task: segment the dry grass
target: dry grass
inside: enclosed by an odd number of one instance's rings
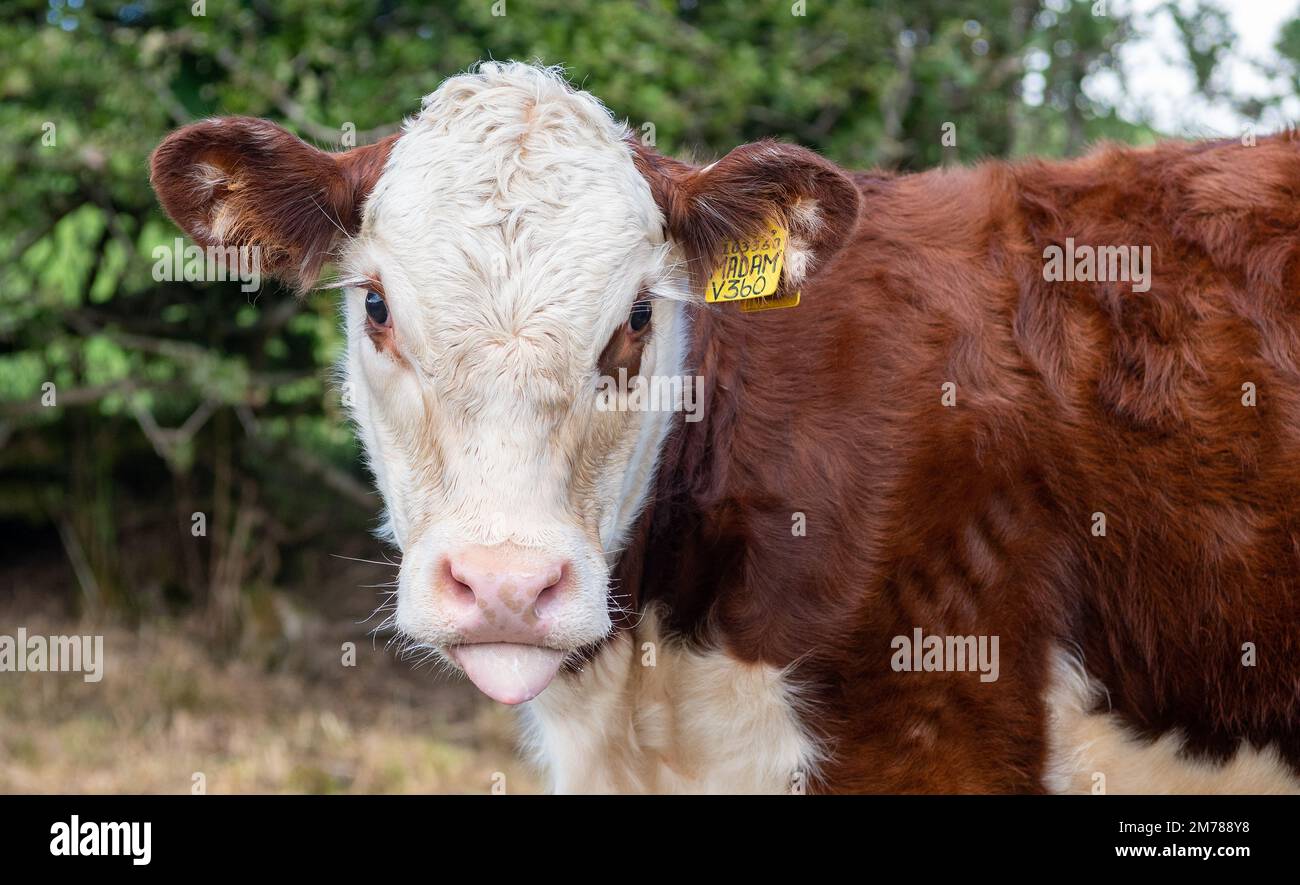
[[[484,699],[465,684],[397,660],[379,643],[373,646],[362,624],[296,626],[294,640],[244,641],[238,654],[216,657],[203,642],[201,626],[159,623],[137,630],[103,628],[18,616],[12,610],[0,612],[0,633],[12,634],[22,625],[33,635],[103,633],[106,665],[103,681],[88,684],[76,673],[0,673],[0,792],[61,793],[190,793],[196,773],[203,773],[208,793],[484,793],[501,773],[509,793],[536,792],[537,779],[516,752],[514,715]],[[356,642],[356,667],[343,667],[341,643]]]

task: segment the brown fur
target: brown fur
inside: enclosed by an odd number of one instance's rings
[[[1194,751],[1222,759],[1241,742],[1275,744],[1293,767],[1300,764],[1300,312],[1300,145],[1279,137],[1254,146],[1168,144],[1149,151],[1110,147],[1073,162],[1002,164],[900,177],[856,175],[863,210],[854,225],[833,225],[844,249],[805,285],[800,308],[746,316],[729,304],[697,311],[692,366],[706,377],[705,421],[679,426],[666,451],[653,504],[631,549],[642,570],[622,575],[641,603],[667,603],[673,629],[752,661],[791,666],[819,709],[808,723],[832,748],[818,786],[832,791],[1040,791],[1044,762],[1044,695],[1052,643],[1077,650],[1119,714],[1149,736],[1181,728]],[[1001,636],[1001,679],[983,684],[974,673],[899,673],[890,669],[891,639],[917,627],[929,634],[995,634]],[[1084,244],[1153,246],[1152,290],[1134,294],[1125,283],[1045,282],[1043,249],[1069,236]],[[652,183],[671,220],[682,197],[662,180]],[[957,407],[941,406],[941,384],[956,383]],[[1244,642],[1256,644],[1258,667],[1241,666]],[[792,536],[792,513],[806,513],[807,537]],[[1258,406],[1241,404],[1244,382],[1258,386]],[[1107,514],[1106,537],[1091,534],[1093,512]],[[696,173],[666,163],[688,190]],[[794,179],[763,194],[800,189]]]

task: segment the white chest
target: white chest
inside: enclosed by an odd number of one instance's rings
[[[654,614],[648,611],[638,627],[613,639],[577,674],[564,675],[524,708],[527,744],[546,774],[553,793],[780,793],[801,792],[820,754],[814,742],[805,734],[796,715],[798,700],[782,672],[769,666],[742,664],[721,651],[697,651],[660,639]]]

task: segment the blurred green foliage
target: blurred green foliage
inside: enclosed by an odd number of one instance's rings
[[[65,557],[83,604],[142,613],[164,604],[205,605],[218,625],[237,625],[246,588],[304,580],[292,554],[319,550],[331,532],[369,525],[375,510],[328,368],[340,346],[335,301],[322,291],[299,303],[277,289],[246,295],[233,283],[155,282],[152,250],[179,235],[157,206],[147,180],[147,157],[168,130],[206,115],[245,114],[274,118],[321,147],[336,146],[353,127],[360,145],[389,131],[443,79],[486,57],[563,63],[574,82],[595,93],[664,152],[710,159],[745,141],[770,135],[803,143],[848,166],[916,169],[991,156],[1076,153],[1099,136],[1141,141],[1153,136],[1084,96],[1083,78],[1115,67],[1114,51],[1129,35],[1129,20],[1078,0],[887,0],[880,2],[729,0],[447,0],[437,3],[355,0],[208,0],[202,4],[153,0],[9,0],[0,25],[0,187],[0,524],[7,561],[31,551]],[[1217,41],[1193,58],[1199,82],[1209,84]],[[194,513],[205,514],[207,535],[194,543]],[[955,123],[956,147],[940,143],[943,124]],[[1189,42],[1206,20],[1182,17]],[[41,404],[45,383],[53,381],[57,405]],[[1027,76],[1036,80],[1032,104],[1022,95]]]

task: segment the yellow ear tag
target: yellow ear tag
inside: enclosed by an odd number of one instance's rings
[[[786,229],[778,222],[770,220],[765,234],[742,241],[727,243],[719,266],[708,281],[705,294],[707,303],[741,301],[743,309],[749,310],[747,303],[750,299],[767,299],[777,291],[780,282],[788,236]],[[773,303],[752,309],[770,309],[798,304],[798,293],[794,294],[792,303]],[[790,295],[774,301],[790,302]]]

